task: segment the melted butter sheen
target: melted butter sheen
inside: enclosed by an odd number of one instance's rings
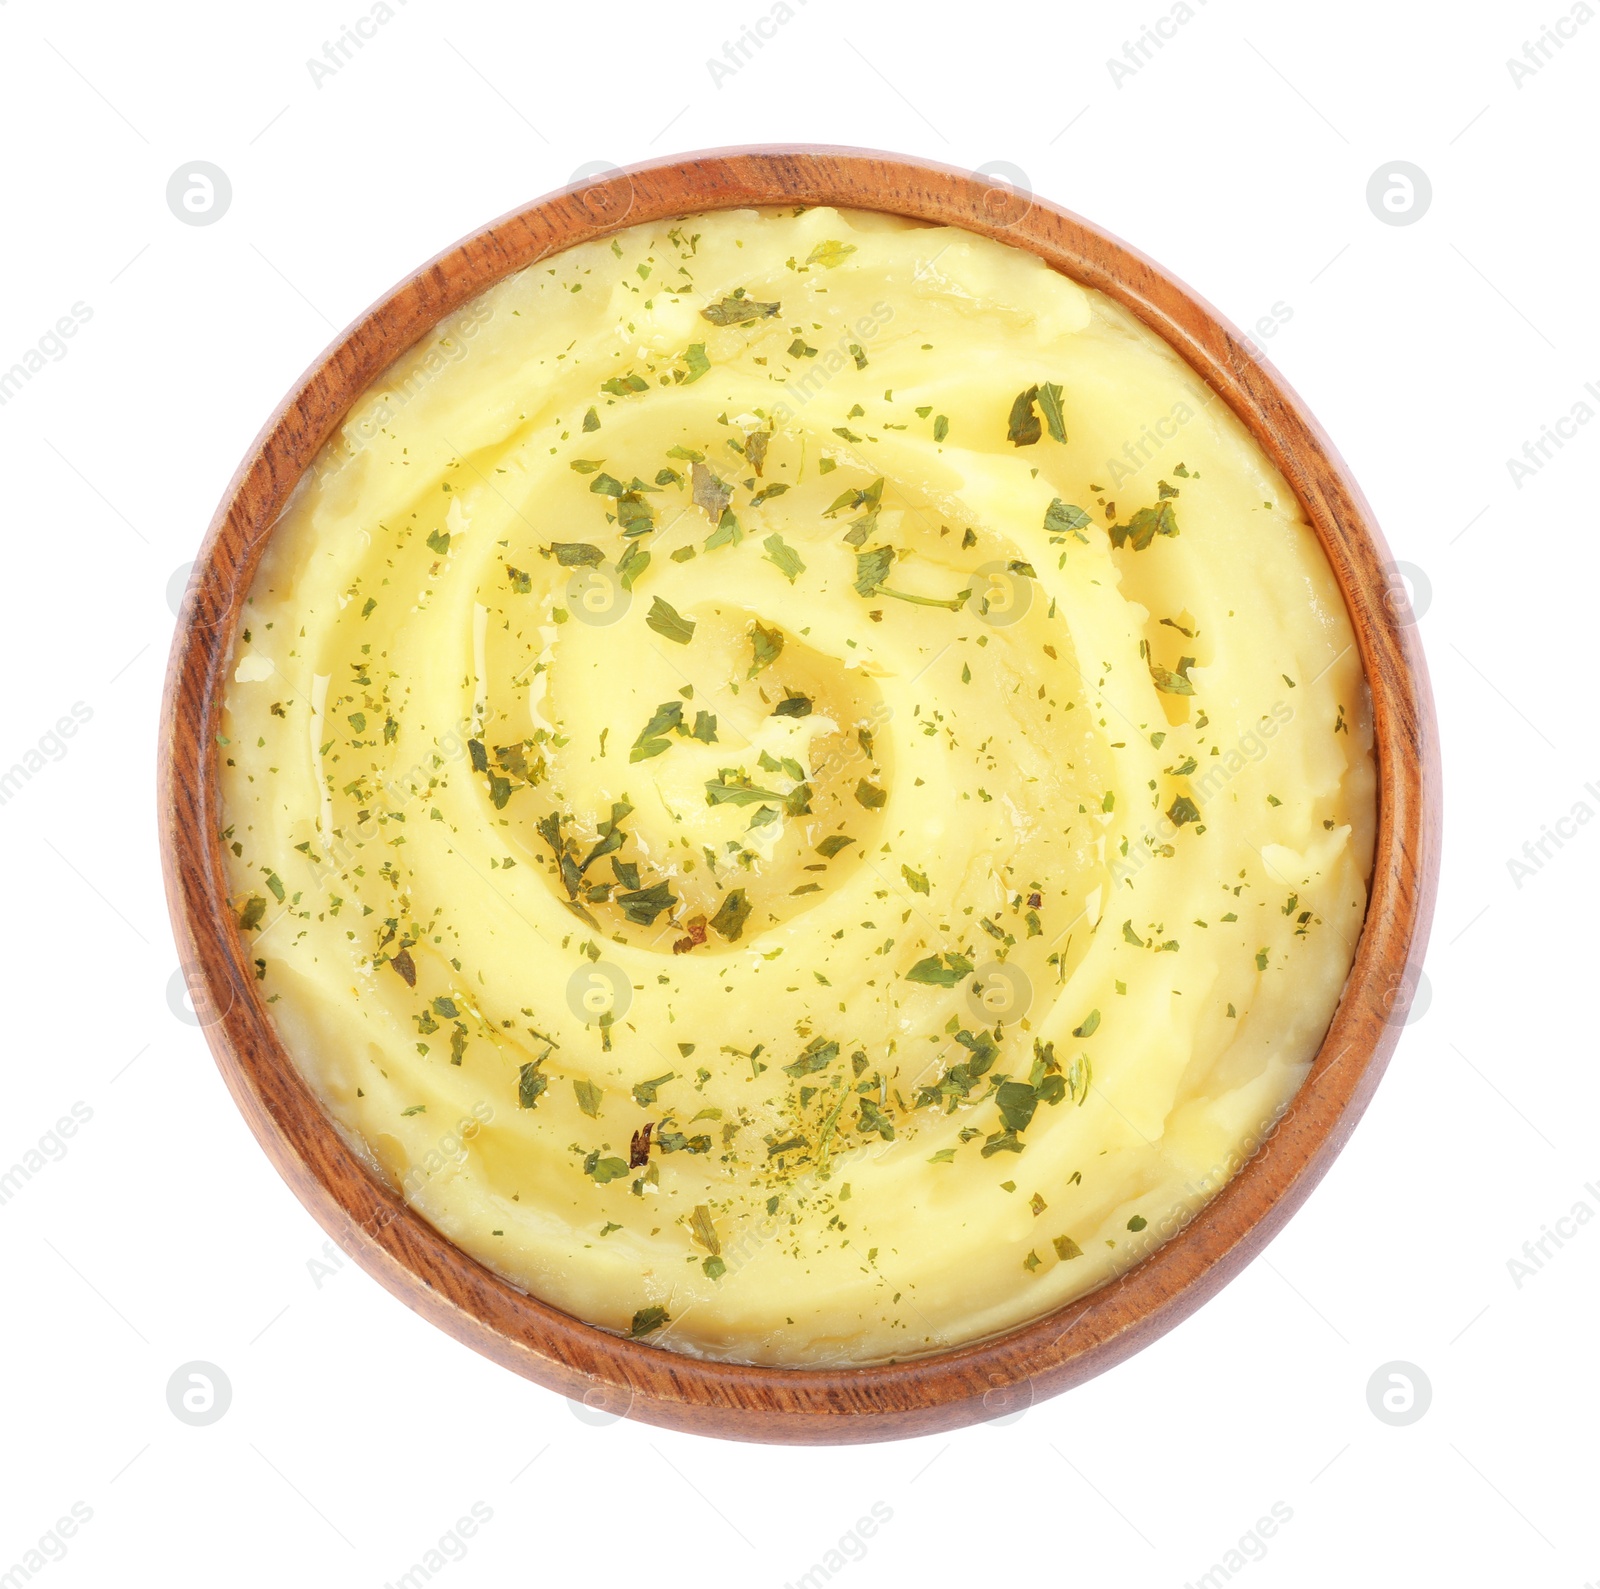
[[[527,1290],[585,1319],[694,1354],[793,1366],[914,1355],[1003,1329],[1105,1282],[1175,1231],[1262,1140],[1305,1075],[1345,981],[1365,908],[1375,820],[1369,701],[1337,585],[1285,482],[1192,372],[1116,307],[1018,251],[961,232],[821,209],[699,216],[574,249],[505,280],[402,361],[359,404],[276,527],[247,606],[225,712],[225,838],[240,921],[284,1041],[346,1133],[447,1237]]]

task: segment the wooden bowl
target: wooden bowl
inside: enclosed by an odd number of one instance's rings
[[[1324,1174],[1368,1103],[1405,1021],[1432,918],[1440,846],[1440,779],[1435,719],[1420,642],[1387,548],[1362,495],[1322,431],[1290,389],[1226,321],[1160,267],[1083,220],[1012,186],[963,171],[879,153],[818,147],[775,147],[700,154],[638,166],[567,188],[500,219],[429,262],[368,311],[321,356],[268,422],[231,482],[195,565],[170,658],[160,733],[159,814],[166,889],[182,962],[217,1063],[242,1113],[281,1175],[334,1239],[393,1294],[456,1338],[516,1372],[591,1407],[682,1430],[755,1441],[822,1443],[880,1440],[933,1432],[1009,1414],[1108,1369],[1181,1321],[1263,1249]],[[899,1363],[859,1368],[789,1369],[709,1362],[616,1336],[544,1304],[480,1265],[425,1222],[346,1145],[277,1037],[231,913],[220,842],[217,730],[241,606],[273,526],[298,480],[361,394],[436,323],[501,279],[552,253],[631,224],[721,208],[795,204],[855,207],[961,227],[1020,247],[1121,304],[1170,344],[1228,404],[1292,485],[1343,590],[1373,698],[1379,814],[1369,908],[1347,985],[1311,1072],[1270,1139],[1184,1229],[1120,1278],[1044,1317],[991,1339]]]

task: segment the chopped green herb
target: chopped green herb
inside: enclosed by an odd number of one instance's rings
[[[686,645],[692,640],[695,628],[695,621],[683,618],[669,603],[656,596],[646,617],[646,625],[664,637],[679,644]]]
[[[1182,657],[1176,671],[1170,671],[1152,660],[1149,664],[1151,676],[1156,689],[1160,692],[1175,695],[1194,695],[1194,686],[1188,675],[1188,669],[1195,664],[1195,657]]]
[[[893,547],[885,545],[874,548],[869,551],[856,553],[856,577],[854,583],[855,591],[864,597],[870,597],[878,591],[894,562],[895,554]]]
[[[714,325],[723,326],[744,324],[779,315],[781,302],[764,302],[746,297],[743,289],[737,289],[734,293],[700,310],[701,316]]]
[[[796,551],[787,545],[780,534],[775,533],[764,539],[765,559],[775,565],[792,584],[805,569],[805,565]]]
[[[743,540],[743,529],[737,517],[731,510],[725,508],[722,512],[715,529],[704,545],[704,549],[709,552],[725,545],[737,545]]]
[[[1149,548],[1157,534],[1175,538],[1180,533],[1170,501],[1163,501],[1156,507],[1140,508],[1126,525],[1110,524],[1108,531],[1113,547],[1121,548],[1126,545],[1136,552]]]
[[[1043,431],[1038,417],[1034,412],[1034,404],[1039,395],[1039,387],[1035,385],[1018,394],[1012,405],[1007,426],[1007,438],[1016,447],[1036,444],[1041,438]]]
[[[941,955],[929,956],[917,962],[905,975],[905,981],[919,984],[953,988],[965,977],[972,974],[973,962],[964,955],[948,951]]]
[[[532,1109],[537,1106],[542,1094],[550,1084],[548,1079],[538,1071],[542,1062],[535,1058],[533,1063],[524,1065],[517,1076],[517,1105],[523,1109]]]
[[[769,629],[756,619],[750,632],[753,660],[746,678],[753,679],[776,660],[782,652],[784,645],[784,633],[775,627]]]
[[[688,346],[684,356],[687,369],[680,384],[691,384],[707,373],[711,366],[703,343],[693,343]]]
[[[1169,808],[1166,814],[1174,824],[1179,826],[1199,821],[1200,810],[1188,796],[1177,796]]]
[[[826,240],[819,243],[812,249],[805,262],[808,265],[819,264],[829,269],[837,267],[843,260],[856,251],[856,246],[834,240]]]
[[[711,928],[727,941],[734,942],[740,939],[752,908],[743,889],[733,889],[724,899],[710,921]]]
[[[722,1249],[721,1241],[715,1228],[709,1207],[704,1204],[697,1204],[693,1209],[690,1221],[690,1228],[692,1239],[714,1256],[719,1255]]]
[[[619,582],[624,589],[631,590],[636,580],[645,572],[651,561],[651,554],[639,541],[632,541],[627,547],[617,564]]]
[[[630,890],[616,895],[615,902],[622,907],[625,918],[630,922],[649,927],[663,911],[671,909],[677,902],[667,882],[661,881],[647,888]]]
[[[1062,409],[1062,386],[1051,383],[1043,383],[1039,389],[1039,405],[1044,417],[1049,433],[1053,440],[1064,444],[1067,440]]]
[[[1081,542],[1087,544],[1089,537],[1082,532],[1091,526],[1093,520],[1081,507],[1064,502],[1061,498],[1055,497],[1046,511],[1043,523],[1045,531],[1054,536],[1072,535]]]
[[[675,700],[659,704],[650,720],[641,731],[630,752],[630,763],[649,759],[664,753],[671,747],[671,741],[664,735],[673,730],[683,730],[683,701]]]

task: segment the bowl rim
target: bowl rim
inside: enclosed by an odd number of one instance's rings
[[[268,1158],[325,1231],[385,1288],[466,1346],[604,1415],[626,1415],[676,1430],[774,1443],[846,1443],[925,1434],[1004,1416],[1102,1373],[1173,1327],[1236,1275],[1279,1231],[1326,1171],[1364,1112],[1407,1018],[1431,924],[1440,856],[1440,755],[1427,668],[1402,583],[1368,504],[1319,424],[1249,340],[1174,276],[1098,227],[1006,180],[884,151],[802,144],[713,149],[608,170],[511,211],[437,255],[365,311],[321,353],[268,420],[229,483],[194,565],[169,656],[158,742],[158,824],[165,887],[181,964],[220,1074]],[[617,1336],[532,1297],[478,1263],[417,1215],[347,1143],[283,1047],[261,998],[231,909],[222,852],[216,733],[241,608],[269,535],[299,481],[363,392],[440,321],[503,278],[555,252],[634,224],[714,210],[795,204],[872,210],[959,227],[1021,247],[1120,303],[1160,336],[1240,419],[1288,481],[1328,556],[1351,618],[1373,702],[1378,818],[1368,909],[1346,986],[1309,1074],[1273,1130],[1229,1182],[1171,1237],[1101,1288],[1000,1335],[899,1362],[860,1367],[779,1368],[717,1362]]]

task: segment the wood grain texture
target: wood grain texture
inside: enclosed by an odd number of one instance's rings
[[[1417,633],[1371,510],[1322,431],[1283,381],[1214,310],[1151,261],[1070,213],[962,171],[881,153],[809,146],[716,151],[643,165],[567,189],[502,218],[429,262],[339,336],[270,419],[232,480],[195,565],[169,663],[159,745],[159,835],[171,918],[205,1031],[230,1092],[279,1173],[339,1244],[400,1299],[471,1348],[561,1394],[670,1428],[753,1441],[824,1443],[881,1440],[938,1431],[1010,1413],[1101,1373],[1173,1327],[1233,1277],[1280,1229],[1325,1172],[1369,1102],[1403,1025],[1431,922],[1440,852],[1440,766],[1431,694]],[[270,532],[296,483],[367,386],[441,319],[505,276],[553,252],[629,225],[706,210],[775,204],[839,204],[958,226],[1030,250],[1055,268],[1116,300],[1167,341],[1232,409],[1288,480],[1321,541],[1346,599],[1373,698],[1380,806],[1369,911],[1345,991],[1310,1075],[1275,1130],[1235,1178],[1177,1236],[1104,1288],[1001,1337],[899,1364],[853,1369],[780,1369],[705,1362],[591,1327],[523,1293],[460,1251],[410,1210],[340,1136],[282,1046],[261,999],[230,910],[221,850],[216,733],[241,607]]]

